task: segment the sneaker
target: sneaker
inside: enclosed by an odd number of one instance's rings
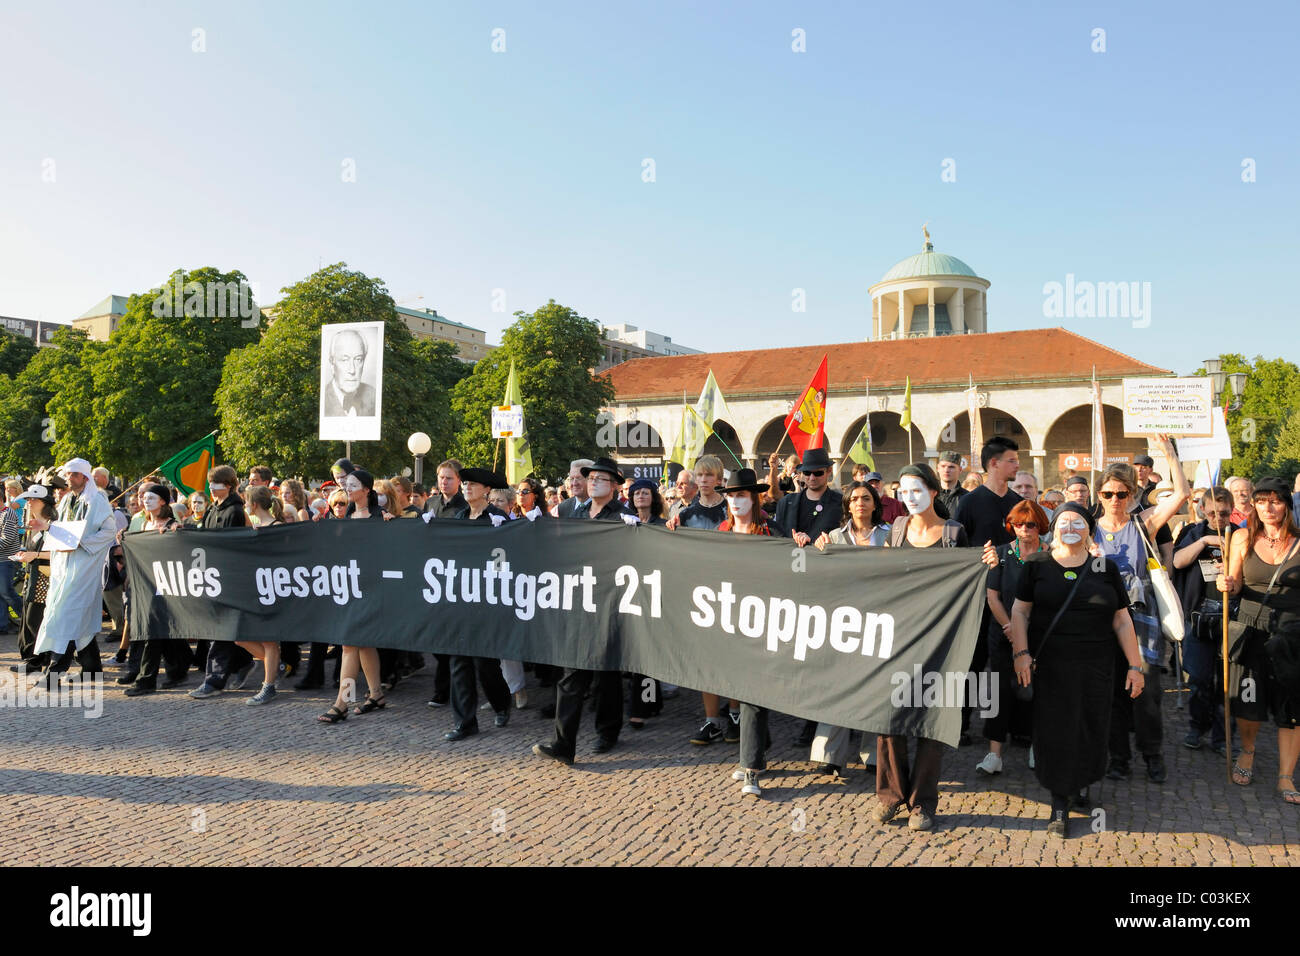
[[[697,745],[707,745],[724,738],[724,730],[715,724],[711,720],[707,720],[696,734],[690,740],[691,743]]]
[[[147,695],[155,692],[154,688],[135,684],[125,690],[125,697],[134,697]]]
[[[991,776],[1002,773],[1003,763],[1000,755],[990,751],[976,767],[976,771],[982,774]]]
[[[877,823],[882,824],[887,823],[900,813],[902,810],[906,809],[906,803],[901,803],[892,805],[888,805],[878,800],[876,804],[871,811],[871,816]]]
[[[1183,745],[1187,748],[1193,750],[1199,750],[1202,746],[1201,733],[1195,730],[1189,730],[1184,738]]]
[[[514,703],[516,709],[525,709],[528,705],[528,698],[526,690],[520,690],[514,694]]]
[[[246,665],[232,675],[229,684],[229,689],[237,690],[242,688],[248,677],[252,671],[256,662],[254,661]]]
[[[1047,831],[1048,835],[1064,839],[1068,837],[1069,819],[1068,812],[1064,810],[1057,810],[1053,812],[1047,827]]]
[[[758,782],[759,771],[750,770],[739,771],[743,783],[741,790],[742,794],[761,797],[762,792]]]
[[[276,696],[277,690],[275,685],[264,683],[259,692],[245,702],[248,705],[261,705],[271,702]]]
[[[196,699],[204,699],[219,695],[223,690],[216,687],[205,681],[197,688],[189,693],[189,696]]]
[[[908,823],[909,828],[916,831],[921,831],[930,830],[934,825],[934,817],[929,814],[922,809],[916,808],[911,812]]]
[[[441,698],[435,697],[427,701],[427,706],[431,708],[440,708],[448,706],[448,700]]]
[[[740,739],[740,721],[739,714],[729,712],[723,738],[723,743],[739,743]]]
[[[1027,765],[1030,770],[1035,769],[1035,765],[1034,752],[1032,746],[1029,749],[1027,761]]]

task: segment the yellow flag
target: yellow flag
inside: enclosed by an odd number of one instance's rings
[[[505,439],[505,461],[507,481],[513,486],[527,477],[533,472],[531,450],[525,423],[519,436]],[[523,406],[516,376],[514,361],[512,359],[503,404]]]
[[[902,428],[906,429],[910,428],[912,422],[911,413],[911,399],[910,376],[906,378],[906,384],[903,411],[901,415],[899,424]]]

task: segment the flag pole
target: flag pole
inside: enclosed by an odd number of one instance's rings
[[[1232,782],[1233,754],[1232,742],[1230,686],[1229,681],[1229,601],[1230,596],[1225,589],[1221,594],[1223,683],[1224,693],[1224,719],[1226,762],[1229,782]],[[1226,589],[1226,574],[1228,569],[1226,549],[1225,550],[1224,576]]]
[[[1096,467],[1098,463],[1095,460],[1095,453],[1098,447],[1096,431],[1097,427],[1095,402],[1097,397],[1095,363],[1092,367],[1092,393],[1090,397],[1091,412],[1090,417],[1092,426],[1091,431],[1091,444],[1089,457],[1090,461],[1089,490],[1090,499],[1095,502],[1098,498],[1094,489]]]
[[[128,494],[131,489],[140,485],[148,477],[148,473],[138,479],[113,498],[109,500],[110,506]],[[219,430],[215,430],[192,444],[197,444],[203,441],[207,438],[216,435]],[[158,472],[162,467],[162,462],[161,464],[150,470],[150,473]]]

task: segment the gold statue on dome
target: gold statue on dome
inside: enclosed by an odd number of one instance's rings
[[[928,220],[923,226],[923,234],[925,242],[928,244],[930,243],[931,239],[930,235],[928,231]]]

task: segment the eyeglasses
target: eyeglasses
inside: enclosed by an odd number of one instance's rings
[[[535,492],[530,489],[523,489],[518,492],[519,496],[535,496]]]
[[[1112,491],[1102,491],[1098,493],[1102,499],[1109,500],[1115,498],[1122,501],[1129,497],[1129,491],[1120,491],[1116,492]]]
[[[1221,518],[1229,518],[1231,515],[1231,511],[1218,510],[1216,511],[1207,511],[1204,513],[1208,516],[1213,516]]]
[[[1013,527],[1018,528],[1022,528],[1035,530],[1039,529],[1037,523],[1032,521],[1028,522],[1013,523]]]
[[[805,475],[811,477],[819,477],[824,476],[826,472],[823,468],[822,470],[804,472]]]

